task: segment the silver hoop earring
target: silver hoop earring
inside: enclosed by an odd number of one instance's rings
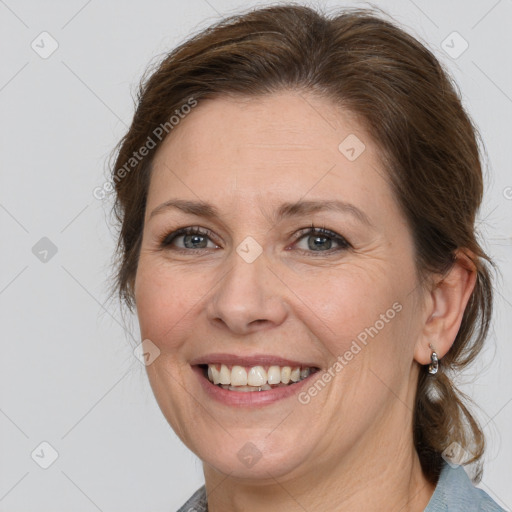
[[[439,364],[439,360],[437,355],[434,349],[431,344],[429,345],[432,350],[431,358],[431,362],[429,365],[428,370],[429,374],[435,374],[438,372]]]

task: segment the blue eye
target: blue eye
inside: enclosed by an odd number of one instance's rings
[[[207,249],[207,239],[213,235],[211,231],[195,227],[185,227],[187,228],[182,228],[166,236],[161,243],[162,247],[167,248],[172,245],[177,239],[182,238],[186,249],[180,248],[176,249],[182,251],[201,249]]]
[[[302,251],[317,253],[330,253],[348,249],[352,246],[346,241],[346,239],[336,233],[324,228],[315,228],[313,225],[305,231],[300,231],[297,241],[304,239],[308,240],[307,243],[307,249],[298,249]],[[332,248],[333,242],[338,245],[338,248]]]
[[[212,249],[219,248],[216,244],[211,241],[213,234],[210,230],[197,227],[186,227],[173,232],[167,235],[161,240],[160,244],[163,249],[170,249],[182,252],[192,252],[197,250]],[[317,228],[311,224],[311,227],[302,230],[297,233],[295,245],[302,239],[307,239],[307,249],[299,248],[300,252],[322,254],[331,253],[349,249],[351,245],[345,238],[332,231],[323,228]],[[176,242],[181,239],[184,247],[176,246]],[[210,248],[207,243],[211,243]],[[333,248],[333,244],[338,246]]]

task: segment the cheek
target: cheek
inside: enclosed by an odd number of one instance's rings
[[[410,306],[410,285],[405,268],[400,278],[391,268],[375,262],[364,267],[349,265],[331,272],[327,271],[318,272],[316,276],[309,274],[303,279],[294,283],[295,293],[307,307],[301,306],[301,320],[311,332],[329,361],[329,369],[335,377],[330,381],[335,395],[331,403],[338,403],[338,395],[343,397],[343,406],[349,410],[356,404],[368,401],[368,396],[380,397],[377,402],[393,397],[387,386],[398,389],[410,363],[414,337],[408,320],[413,313]],[[367,412],[363,409],[359,413],[364,416]],[[325,404],[330,403],[326,395]],[[368,404],[369,411],[374,406]]]
[[[162,350],[173,350],[179,346],[185,332],[191,332],[195,310],[205,292],[198,278],[184,272],[174,271],[147,258],[140,259],[135,286],[136,307],[142,338],[151,340]]]
[[[295,303],[309,319],[307,323],[314,328],[314,334],[331,346],[331,352],[335,348],[340,349],[335,352],[339,354],[351,340],[356,338],[361,333],[360,339],[364,339],[364,333],[377,323],[377,330],[383,330],[395,319],[396,311],[392,305],[400,299],[400,291],[380,268],[356,268],[347,264],[347,266],[329,270],[323,269],[317,272],[310,272],[300,279],[296,278],[291,285],[297,299]]]

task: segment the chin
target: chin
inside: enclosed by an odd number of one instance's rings
[[[205,434],[198,437],[196,432],[192,444],[188,447],[205,463],[205,471],[209,467],[225,475],[242,480],[260,481],[262,484],[274,479],[285,479],[289,475],[298,473],[301,467],[305,467],[308,450],[301,440],[300,431],[296,436],[284,431],[279,433],[273,432],[269,435],[269,429],[258,431],[252,428],[230,431],[231,435],[227,434],[219,427],[222,432],[219,436]]]

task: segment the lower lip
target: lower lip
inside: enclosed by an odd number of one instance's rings
[[[293,384],[264,391],[255,391],[243,392],[231,391],[214,384],[204,376],[203,369],[198,366],[192,366],[192,368],[199,378],[200,383],[205,392],[213,399],[226,405],[244,407],[250,407],[268,405],[289,397],[298,394],[306,382],[310,380],[317,372],[311,374],[306,378]]]

